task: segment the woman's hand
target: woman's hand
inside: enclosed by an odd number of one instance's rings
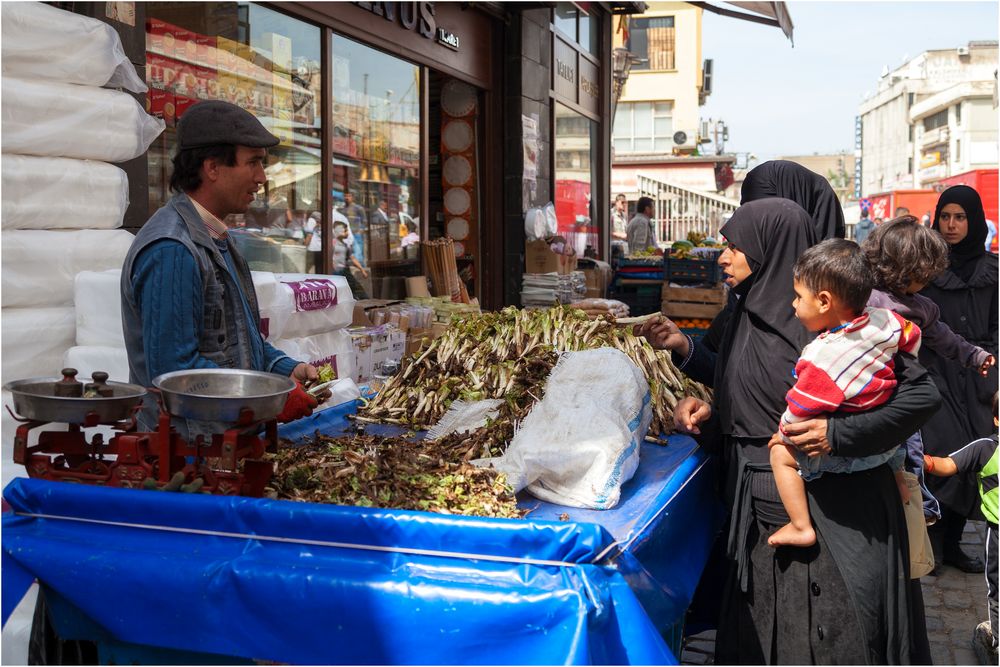
[[[982,365],[979,369],[979,373],[984,377],[988,376],[989,369],[996,364],[996,360],[994,356],[990,355]]]
[[[684,357],[688,355],[690,351],[689,339],[682,333],[675,323],[665,317],[660,317],[636,326],[633,330],[634,335],[645,337],[653,348],[672,351]]]
[[[678,403],[674,409],[674,423],[677,428],[683,431],[694,434],[700,434],[699,424],[706,422],[711,417],[712,411],[711,406],[703,400],[692,397],[685,397]]]
[[[832,449],[827,439],[828,418],[824,416],[795,423],[787,424],[783,426],[785,436],[791,444],[810,457],[818,456],[831,453]],[[776,438],[784,444],[778,433],[771,437],[770,447]]]

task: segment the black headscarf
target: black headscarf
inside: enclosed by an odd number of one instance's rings
[[[729,320],[717,361],[715,381],[715,405],[722,434],[748,438],[767,438],[777,430],[778,421],[785,408],[785,395],[794,383],[793,371],[802,349],[812,337],[794,315],[793,266],[798,257],[817,241],[816,230],[808,213],[793,201],[779,198],[767,198],[741,205],[721,230],[722,235],[746,255],[753,274],[736,288],[742,294]]]
[[[985,241],[988,234],[984,210],[980,196],[975,189],[965,185],[957,185],[944,190],[937,203],[933,220],[932,229],[940,231],[939,220],[943,207],[949,204],[957,204],[962,207],[967,217],[968,231],[966,237],[956,244],[950,246],[950,271],[967,283],[977,267],[979,259],[986,254]]]
[[[846,230],[842,207],[832,187],[825,178],[796,163],[784,160],[774,160],[762,163],[748,172],[742,186],[741,195],[741,204],[769,197],[776,197],[788,199],[798,204],[810,215],[816,227],[817,235],[817,242],[835,237],[844,238]]]

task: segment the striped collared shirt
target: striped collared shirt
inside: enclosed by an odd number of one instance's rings
[[[198,212],[210,235],[213,239],[220,240],[227,238],[228,228],[226,224],[205,208],[197,201],[189,195],[189,198]]]

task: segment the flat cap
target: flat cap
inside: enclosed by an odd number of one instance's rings
[[[224,144],[241,145],[256,148],[268,148],[276,145],[281,141],[266,129],[254,115],[239,106],[223,101],[201,101],[189,108],[179,120],[177,130],[179,150]]]

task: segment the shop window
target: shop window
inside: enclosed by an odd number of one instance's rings
[[[169,182],[176,145],[176,123],[191,106],[201,100],[226,100],[251,111],[282,141],[269,151],[265,169],[268,179],[261,193],[245,214],[229,216],[226,221],[233,230],[233,236],[253,270],[300,272],[323,270],[317,254],[309,254],[307,223],[312,213],[321,217],[322,176],[320,159],[321,113],[321,29],[253,3],[179,3],[151,2],[146,4],[147,104],[150,113],[164,119],[168,128],[148,150],[150,211],[154,211],[170,199]]]
[[[420,275],[421,201],[419,183],[421,120],[421,71],[419,67],[341,36],[333,35],[331,48],[333,89],[332,138],[335,218],[348,224],[349,243],[356,259],[366,268],[370,282],[362,275],[357,277],[364,296],[383,298],[405,298],[405,277]],[[334,266],[335,271],[350,271],[350,266]]]
[[[670,153],[673,147],[672,102],[627,102],[619,103],[615,116],[613,131],[613,144],[617,154],[640,153]]]
[[[556,28],[571,40],[578,43],[583,50],[592,54],[597,54],[600,47],[600,19],[589,14],[586,9],[586,4],[578,5],[566,2],[556,4],[554,15],[554,23]]]
[[[632,54],[641,61],[632,65],[632,70],[675,70],[675,51],[676,47],[675,20],[673,16],[652,18],[636,18],[631,21],[630,27],[628,47]]]
[[[599,249],[598,221],[593,214],[592,187],[597,169],[596,154],[598,124],[561,104],[555,103],[555,202],[559,234],[575,247],[578,254],[582,256],[588,247]]]

